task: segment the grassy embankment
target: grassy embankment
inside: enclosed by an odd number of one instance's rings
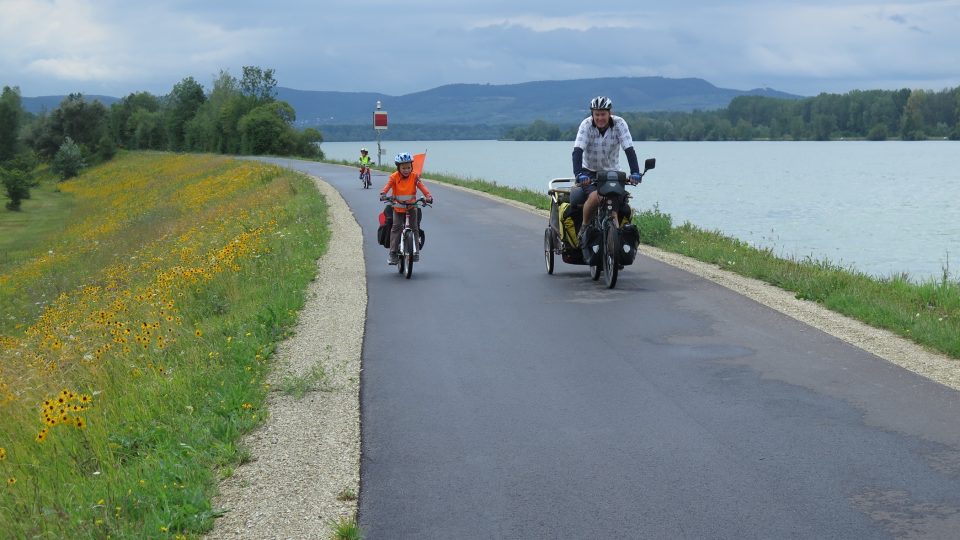
[[[263,420],[270,355],[293,323],[328,237],[325,203],[308,178],[276,167],[214,156],[127,153],[68,182],[42,184],[18,213],[0,211],[0,432],[0,536],[16,538],[191,538],[211,528],[217,511],[210,504],[219,476],[250,457],[238,444],[239,436]]]
[[[717,265],[725,270],[767,282],[795,294],[797,298],[812,300],[827,308],[876,327],[886,329],[922,345],[960,359],[960,282],[945,269],[941,278],[917,283],[905,275],[877,278],[825,260],[783,258],[776,256],[771,249],[759,249],[715,231],[707,231],[689,223],[674,227],[671,216],[655,207],[638,213],[635,217],[643,243]],[[549,209],[549,199],[545,194],[527,189],[520,190],[481,180],[429,174],[429,180],[457,185],[526,203],[541,209]],[[339,164],[356,165],[341,160]],[[393,170],[388,167],[380,167],[385,171]]]

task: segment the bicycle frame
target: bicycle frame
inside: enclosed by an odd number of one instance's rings
[[[404,226],[400,234],[399,251],[401,258],[407,254],[406,247],[406,243],[404,240],[409,232],[412,236],[413,232],[410,222],[410,215],[411,210],[415,209],[417,205],[415,204],[410,206],[404,216]],[[414,238],[412,245],[412,254],[415,256],[419,252],[418,239]]]

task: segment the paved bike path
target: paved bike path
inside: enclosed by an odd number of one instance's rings
[[[810,538],[954,537],[960,524],[960,394],[900,368],[703,279],[641,256],[621,274],[614,291],[590,280],[586,268],[558,262],[555,276],[545,274],[542,257],[544,217],[427,181],[438,203],[424,210],[425,249],[410,281],[386,265],[386,251],[375,243],[377,193],[387,177],[375,172],[373,189],[362,191],[356,169],[290,160],[272,160],[322,177],[341,191],[364,230],[369,300],[363,356],[360,523],[366,538]]]

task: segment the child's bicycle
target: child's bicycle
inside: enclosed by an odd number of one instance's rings
[[[394,197],[381,197],[381,200],[404,206],[408,210],[404,214],[404,226],[401,233],[399,245],[399,260],[397,266],[399,273],[404,274],[408,280],[412,275],[414,262],[419,260],[419,252],[423,245],[423,240],[424,236],[421,228],[421,234],[419,239],[416,239],[410,224],[409,213],[415,210],[419,207],[432,206],[422,197],[412,202],[399,201]],[[422,226],[422,219],[420,223]]]
[[[360,172],[360,177],[363,189],[369,189],[372,185],[370,168],[366,166],[362,165]]]

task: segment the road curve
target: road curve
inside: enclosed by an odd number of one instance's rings
[[[956,538],[960,529],[960,393],[905,370],[704,279],[645,257],[626,269],[612,292],[589,279],[585,268],[558,263],[556,276],[545,275],[542,259],[544,217],[427,181],[438,202],[423,212],[427,243],[410,281],[386,265],[386,251],[375,243],[377,193],[386,176],[378,172],[372,190],[362,190],[354,168],[290,160],[268,160],[324,178],[342,193],[364,230],[369,301],[361,386],[362,448],[359,521],[367,538]]]

